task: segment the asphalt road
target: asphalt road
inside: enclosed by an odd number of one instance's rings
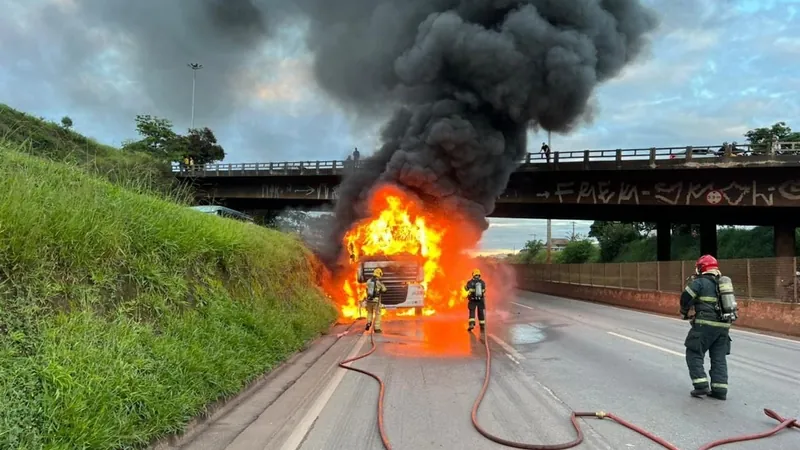
[[[800,417],[800,341],[734,330],[729,366],[729,394],[727,402],[689,397],[691,386],[683,355],[683,341],[689,324],[676,319],[539,294],[521,293],[513,301],[491,312],[489,338],[493,354],[492,381],[478,418],[489,431],[508,439],[534,443],[552,444],[571,440],[574,435],[568,420],[569,410],[612,412],[653,432],[685,450],[697,449],[704,443],[724,437],[767,430],[778,423],[762,414],[764,406],[786,416]],[[378,346],[376,353],[352,364],[382,376],[386,382],[385,427],[394,449],[495,449],[508,448],[486,440],[471,426],[470,409],[483,381],[485,351],[477,333],[470,335],[464,328],[465,320],[434,317],[385,321],[384,334],[375,336]],[[367,376],[336,368],[335,361],[369,348],[368,337],[361,334],[360,324],[338,340],[316,362],[308,361],[309,371],[275,400],[256,393],[183,448],[197,450],[247,449],[294,450],[382,449],[376,426],[377,383]],[[659,449],[663,448],[610,421],[590,418],[581,421],[587,440],[576,449]],[[766,440],[727,445],[725,449],[797,450],[800,446],[800,431],[790,429]]]

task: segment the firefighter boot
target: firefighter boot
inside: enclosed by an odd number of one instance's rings
[[[711,393],[708,388],[697,388],[693,390],[690,393],[691,396],[697,398],[702,398],[703,396],[710,395]]]
[[[718,390],[714,390],[712,389],[710,393],[706,394],[710,397],[713,398],[720,400],[726,400],[727,392],[720,391]]]

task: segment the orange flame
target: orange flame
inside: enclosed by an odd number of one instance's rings
[[[413,257],[421,261],[423,270],[421,285],[424,289],[425,305],[422,314],[426,316],[459,308],[466,315],[466,298],[463,288],[475,267],[487,267],[467,253],[475,248],[481,233],[466,220],[451,212],[434,211],[423,207],[421,202],[396,186],[383,185],[375,189],[369,201],[369,217],[355,224],[346,234],[343,243],[351,256],[345,273],[337,274],[335,282],[327,290],[340,306],[341,315],[346,318],[358,318],[360,301],[366,297],[366,286],[357,281],[357,270],[359,262],[365,257],[382,256]],[[399,318],[415,315],[415,311],[411,309],[391,311],[384,310],[381,314]],[[492,283],[489,283],[489,296],[492,292]]]

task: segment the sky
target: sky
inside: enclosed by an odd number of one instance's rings
[[[207,25],[194,9],[181,9],[181,2],[154,0],[0,0],[0,101],[28,113],[58,121],[65,114],[72,118],[76,130],[112,146],[136,137],[133,118],[140,113],[170,118],[178,131],[187,129],[191,123],[192,71],[187,64],[193,61],[204,65],[196,74],[195,126],[210,126],[228,153],[225,162],[252,162],[343,159],[356,146],[366,155],[380,144],[376,137],[381,122],[355,116],[316,87],[301,27],[276,27],[269,21],[251,21],[245,31],[234,33],[190,33],[190,29]],[[744,142],[744,131],[784,120],[791,123],[800,113],[800,0],[642,0],[660,13],[661,24],[645,57],[596,91],[594,121],[566,136],[552,135],[552,150],[610,149],[719,144],[724,141]],[[491,253],[518,250],[526,240],[546,237],[545,221],[494,218],[480,246]],[[572,232],[573,221],[553,220],[553,237],[565,237]],[[545,137],[530,135],[529,148],[536,153]],[[575,233],[588,234],[588,222],[575,221]],[[272,8],[270,0],[255,1]]]

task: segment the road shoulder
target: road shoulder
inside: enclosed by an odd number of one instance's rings
[[[210,406],[205,414],[194,419],[189,423],[182,434],[170,436],[162,439],[152,445],[151,450],[201,449],[208,450],[224,449],[241,433],[267,409],[293,388],[303,376],[317,367],[322,361],[341,341],[340,336],[348,330],[349,324],[337,324],[327,333],[308,343],[304,350],[297,352],[278,367],[256,379],[238,394],[230,398],[221,400]]]

